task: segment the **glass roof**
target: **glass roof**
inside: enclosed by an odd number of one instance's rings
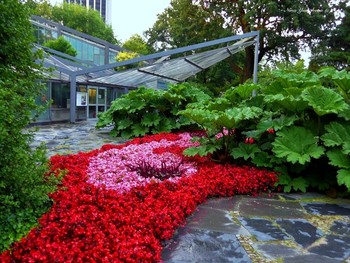
[[[45,49],[48,53],[44,60],[44,66],[54,68],[50,74],[49,78],[66,81],[70,81],[70,77],[75,76],[78,83],[90,83],[96,85],[136,88],[142,86],[157,88],[159,83],[176,83],[185,81],[186,79],[242,50],[251,45],[257,45],[259,37],[258,32],[252,32],[245,34],[206,42],[182,48],[161,52],[132,59],[128,61],[118,62],[101,66],[93,65],[53,50]],[[115,71],[114,68],[146,61],[149,63],[140,67],[122,71]],[[171,56],[185,53],[189,53],[192,55],[174,58]],[[213,48],[215,45],[220,47],[214,49],[208,50],[208,48]],[[148,61],[154,61],[152,64]],[[205,47],[206,51],[202,51]]]

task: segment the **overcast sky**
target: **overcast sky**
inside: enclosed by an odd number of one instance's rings
[[[112,27],[117,38],[123,42],[128,39],[134,34],[138,34],[143,36],[143,32],[151,28],[157,19],[157,15],[163,12],[165,8],[169,6],[171,0],[111,0],[112,5],[111,18]],[[49,0],[53,5],[57,3],[62,3],[62,0]]]

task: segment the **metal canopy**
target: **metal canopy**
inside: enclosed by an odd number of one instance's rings
[[[223,47],[179,58],[171,59],[168,58],[160,62],[156,62],[150,65],[128,70],[116,72],[107,76],[103,76],[98,78],[88,80],[95,83],[111,84],[137,88],[140,86],[144,86],[156,88],[159,81],[167,83],[175,83],[182,82],[203,70],[221,61],[249,46],[255,43],[253,37],[249,37],[226,47]]]
[[[47,50],[50,54],[44,60],[44,65],[54,69],[49,78],[54,79],[65,80],[70,82],[70,121],[75,123],[76,93],[76,83],[84,83],[105,86],[136,88],[140,86],[155,88],[161,83],[176,83],[181,82],[203,70],[221,61],[251,45],[255,45],[255,49],[253,81],[257,82],[258,55],[259,41],[259,32],[255,31],[239,35],[223,38],[188,46],[147,55],[124,61],[99,66],[95,66],[85,62],[76,60],[75,58],[56,51]],[[135,64],[135,63],[145,62],[148,64],[137,68],[121,71],[114,71],[114,68]],[[174,58],[170,56],[191,53],[191,55]],[[215,49],[211,48],[220,45]],[[149,61],[156,61],[152,63]],[[206,51],[201,50],[206,49]]]

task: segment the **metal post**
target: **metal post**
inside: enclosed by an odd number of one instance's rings
[[[256,83],[257,83],[258,77],[257,75],[258,71],[258,62],[259,46],[259,36],[260,34],[258,30],[258,33],[256,37],[254,38],[256,39],[255,48],[254,65],[253,78],[253,82]]]
[[[76,76],[77,75],[74,74],[70,75],[70,121],[71,123],[75,123],[76,119]]]

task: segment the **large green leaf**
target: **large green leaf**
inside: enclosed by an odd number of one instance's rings
[[[328,77],[332,79],[337,88],[337,89],[347,102],[349,102],[350,88],[350,73],[345,70],[339,71],[332,67],[324,67],[326,68],[322,68],[319,72],[320,77]]]
[[[335,150],[328,151],[327,154],[328,157],[331,165],[341,168],[344,168],[349,169],[350,167],[350,156],[346,154],[342,153],[342,151],[338,149],[337,150],[333,149]]]
[[[244,107],[239,107],[226,110],[225,112],[229,117],[234,119],[235,122],[239,122],[245,120],[249,120],[258,118],[262,115],[263,111],[261,108],[257,107],[248,107],[242,106]]]
[[[281,108],[287,111],[296,112],[296,113],[301,112],[307,108],[308,104],[304,99],[300,98],[296,98],[292,95],[274,94],[276,95],[268,95],[264,97],[265,102],[270,104],[275,105],[279,108]]]
[[[143,136],[149,132],[149,128],[139,123],[135,123],[137,124],[133,124],[132,129],[133,129],[133,133],[132,131],[134,137]]]
[[[347,121],[349,121],[350,119],[350,106],[348,103],[348,107],[344,110],[340,112],[339,112],[338,116],[345,119]]]
[[[270,156],[267,152],[261,151],[257,153],[256,153],[253,159],[252,158],[252,163],[258,167],[266,167],[273,168],[274,166],[273,160],[272,162],[270,158],[274,156]]]
[[[272,143],[273,147],[273,151],[276,155],[276,156],[281,158],[285,157],[289,162],[293,163],[297,163],[304,164],[310,162],[311,158],[318,158],[324,154],[325,150],[322,146],[317,146],[317,139],[316,135],[309,130],[302,127],[290,127],[277,132],[276,140]]]
[[[232,102],[240,102],[243,100],[251,98],[254,90],[255,91],[261,89],[260,85],[249,83],[245,83],[243,84],[238,86],[230,89],[225,92],[224,96]]]
[[[288,116],[283,115],[281,116],[273,119],[265,120],[261,122],[257,125],[257,128],[260,130],[266,131],[268,129],[272,128],[276,131],[280,130],[284,127],[293,125],[296,120],[298,120],[298,117],[294,115]]]
[[[199,145],[201,146],[194,147],[190,147],[184,150],[184,155],[189,156],[194,156],[198,154],[200,156],[205,156],[209,154],[209,153],[213,153],[221,147],[220,145]]]
[[[327,88],[321,87],[310,87],[305,89],[302,94],[302,98],[309,102],[309,104],[314,110],[318,116],[322,116],[326,114],[333,113],[338,113],[344,110],[348,107],[342,96],[333,90]]]
[[[349,192],[350,190],[350,170],[348,169],[339,169],[337,175],[337,180],[339,185],[345,185],[347,188]]]
[[[124,97],[120,98],[119,98],[114,101],[113,102],[111,106],[111,109],[109,110],[116,111],[123,110],[127,111],[130,107],[130,100]]]
[[[209,128],[215,128],[215,123],[218,117],[219,117],[217,113],[216,115],[215,112],[202,108],[188,108],[188,109],[181,111],[178,112],[178,114],[182,115],[192,120],[196,123],[204,127]]]
[[[160,122],[161,118],[160,118],[159,114],[153,113],[145,113],[141,121],[141,124],[148,127],[155,126],[157,126]]]
[[[247,160],[250,158],[254,158],[257,153],[261,152],[261,151],[256,144],[251,144],[239,143],[238,147],[232,149],[231,154],[235,159],[242,158],[245,160]]]
[[[329,147],[336,146],[342,146],[344,150],[345,147],[345,149],[345,153],[349,153],[346,150],[346,149],[349,150],[350,127],[350,123],[331,122],[331,123],[325,126],[327,133],[326,133],[320,137],[324,142],[325,146],[331,146]]]
[[[290,182],[290,186],[296,191],[300,191],[305,193],[306,192],[306,188],[310,185],[309,184],[305,178],[301,177],[299,177],[292,179],[292,181]]]
[[[118,122],[116,126],[116,129],[119,130],[123,130],[131,126],[134,123],[129,119],[123,119],[119,121]]]

